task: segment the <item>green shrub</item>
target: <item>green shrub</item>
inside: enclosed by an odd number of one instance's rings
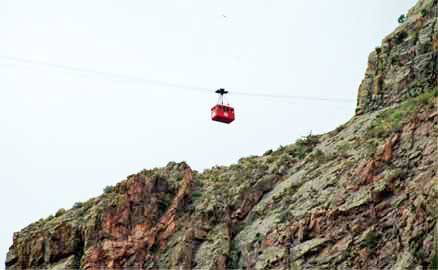
[[[162,200],[158,202],[158,207],[159,211],[161,214],[165,212],[169,206],[170,204],[170,202],[166,200]]]
[[[396,35],[394,40],[397,45],[401,44],[406,37],[408,37],[408,36],[407,32],[403,31],[400,32]]]
[[[438,269],[438,254],[435,254],[432,258],[430,269]]]
[[[282,152],[286,149],[286,146],[281,145],[274,151],[276,155],[277,154],[278,154]]]
[[[268,150],[265,152],[264,152],[263,156],[265,156],[269,155],[273,153],[273,150],[271,149],[269,150]]]
[[[422,242],[424,239],[420,237],[420,238],[413,241],[409,243],[409,248],[411,253],[417,260],[422,261],[427,257],[427,253],[425,251],[422,246]]]
[[[320,163],[322,163],[328,161],[331,157],[327,155],[322,151],[319,149],[317,149],[313,151],[310,156],[311,159]]]
[[[390,60],[391,64],[392,65],[394,66],[395,65],[399,66],[401,62],[400,61],[400,57],[399,55],[396,55],[392,56]]]
[[[285,212],[280,213],[278,217],[277,223],[282,224],[286,224],[284,223],[289,222],[290,217],[290,213],[287,211],[283,211]]]
[[[407,20],[407,16],[405,14],[401,14],[398,19],[398,23],[402,24],[403,23]]]
[[[261,233],[257,232],[255,236],[255,241],[256,243],[261,244],[263,240],[263,235],[262,237]]]
[[[372,250],[377,246],[380,239],[381,238],[379,234],[378,234],[373,231],[370,231],[366,236],[364,240],[364,245],[370,250]]]
[[[296,141],[298,142],[295,143],[300,144],[301,144],[305,146],[312,147],[316,146],[319,142],[319,137],[321,136],[313,135],[310,132],[310,134]]]
[[[198,198],[202,197],[202,192],[198,191],[193,191],[191,195],[193,201],[198,199]]]
[[[422,9],[421,11],[421,15],[422,17],[426,17],[428,14],[428,10],[426,9]]]
[[[297,144],[295,148],[295,155],[296,155],[298,159],[303,160],[309,151],[309,149],[303,145],[301,144]]]
[[[58,217],[64,214],[66,211],[64,208],[59,209],[56,213],[55,216]]]
[[[315,135],[310,134],[307,136],[297,140],[291,152],[291,154],[295,155],[298,159],[302,160],[303,159],[307,156],[307,154],[311,153],[313,149],[319,142],[319,136],[315,136]]]
[[[83,203],[81,202],[76,202],[75,204],[74,202],[73,209],[77,209],[82,207],[83,205]]]
[[[104,193],[107,194],[112,192],[114,188],[112,187],[114,186],[106,186],[103,190]]]

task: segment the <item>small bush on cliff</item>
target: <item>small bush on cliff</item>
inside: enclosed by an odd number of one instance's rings
[[[406,37],[408,37],[408,36],[407,32],[403,31],[400,32],[396,35],[394,40],[397,45],[401,44]]]
[[[398,19],[398,21],[400,24],[404,23],[407,19],[406,15],[405,14],[401,14]]]
[[[325,162],[328,158],[326,154],[322,151],[319,149],[316,150],[311,153],[311,159],[320,163],[321,163]]]
[[[411,242],[410,242],[409,246],[411,254],[419,261],[424,261],[427,257],[428,255],[424,249],[423,250],[422,243],[424,239],[425,238],[420,237],[419,239],[414,240]]]
[[[55,216],[58,217],[64,214],[66,211],[64,208],[59,209],[56,213]]]
[[[261,244],[263,240],[263,237],[258,231],[255,236],[255,241],[257,244]]]
[[[198,190],[194,190],[196,191],[193,191],[191,195],[192,201],[196,201],[198,199],[202,197],[202,192]]]
[[[364,240],[364,244],[369,250],[373,250],[378,244],[379,240],[380,240],[381,236],[376,233],[372,231],[366,235],[366,236]]]
[[[339,144],[336,146],[336,150],[337,150],[339,156],[344,157],[348,157],[348,152],[352,149],[352,145],[350,143],[346,142],[346,143]]]
[[[82,207],[83,205],[83,203],[81,202],[77,202],[73,205],[73,209],[77,209]]]
[[[295,150],[295,154],[297,157],[297,158],[301,160],[305,158],[305,157],[309,151],[305,146],[301,144],[297,144]]]
[[[428,10],[426,9],[422,9],[421,11],[421,15],[422,17],[426,17],[428,14]]]
[[[307,146],[312,147],[316,146],[319,142],[319,140],[320,136],[316,135],[312,135],[311,131],[308,135],[302,139],[299,140],[301,143]]]
[[[167,210],[170,204],[170,202],[166,200],[161,200],[163,201],[159,201],[158,206],[159,212],[162,214]]]
[[[373,122],[367,131],[367,138],[382,138],[386,137],[390,134],[399,130],[406,123],[411,120],[412,116],[419,111],[425,107],[433,104],[433,99],[437,96],[438,90],[432,90],[424,93],[414,98],[407,100],[401,104],[397,107],[387,110],[379,115]]]
[[[103,190],[104,193],[107,194],[113,192],[113,189],[115,189],[111,186],[106,186]]]
[[[438,253],[436,256],[435,254],[432,258],[431,267],[430,269],[438,269]]]
[[[264,152],[263,156],[265,156],[269,155],[273,153],[273,150],[271,149],[269,150],[268,150],[265,152]]]
[[[310,134],[303,138],[297,140],[294,147],[293,152],[293,153],[297,158],[301,160],[305,158],[313,149],[319,142],[319,136],[315,136],[310,133]]]

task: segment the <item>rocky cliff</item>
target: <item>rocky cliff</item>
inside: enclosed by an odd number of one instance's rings
[[[6,269],[103,269],[276,269],[427,269],[438,263],[438,177],[437,124],[438,120],[437,55],[438,45],[437,0],[421,0],[409,11],[407,21],[401,24],[369,57],[369,64],[358,94],[357,113],[351,120],[333,131],[322,135],[310,135],[292,144],[258,156],[243,158],[236,164],[226,167],[215,167],[202,172],[192,171],[186,163],[169,163],[166,167],[143,171],[133,175],[113,187],[107,187],[102,195],[34,223],[13,235],[13,243],[7,255]]]
[[[436,85],[437,75],[437,58],[436,51],[438,47],[438,41],[436,33],[437,28],[436,23],[437,12],[434,1],[420,1],[407,13],[407,21],[403,23],[392,33],[383,40],[381,46],[376,48],[369,56],[368,65],[364,78],[359,88],[358,94],[356,115],[377,110],[396,104],[427,91]]]

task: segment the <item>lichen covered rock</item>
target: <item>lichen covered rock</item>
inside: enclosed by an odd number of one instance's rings
[[[384,39],[380,47],[378,47],[369,55],[368,66],[364,78],[359,88],[358,95],[356,114],[360,114],[380,109],[394,104],[398,104],[404,100],[417,96],[432,88],[436,87],[437,73],[438,30],[436,4],[436,0],[421,0],[417,4],[408,14],[408,20],[402,24],[391,34]]]
[[[102,195],[34,223],[13,235],[13,243],[6,257],[6,269],[216,269],[428,269],[437,251],[433,251],[435,244],[434,227],[438,228],[436,210],[438,206],[438,144],[438,89],[436,85],[436,56],[438,51],[436,0],[420,0],[408,15],[408,19],[383,41],[382,46],[370,55],[365,77],[359,89],[357,112],[352,119],[334,131],[321,135],[310,135],[291,145],[268,151],[263,155],[243,158],[231,166],[219,166],[200,172],[192,171],[186,163],[169,163],[166,167],[146,170],[129,177],[113,187],[107,187]]]

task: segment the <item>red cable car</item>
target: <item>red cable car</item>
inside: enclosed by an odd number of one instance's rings
[[[235,119],[235,115],[234,108],[228,105],[224,105],[223,101],[224,95],[228,93],[228,92],[221,88],[221,89],[215,91],[215,93],[219,94],[220,96],[219,97],[218,104],[212,107],[211,112],[211,120],[216,121],[228,124],[234,121]]]

